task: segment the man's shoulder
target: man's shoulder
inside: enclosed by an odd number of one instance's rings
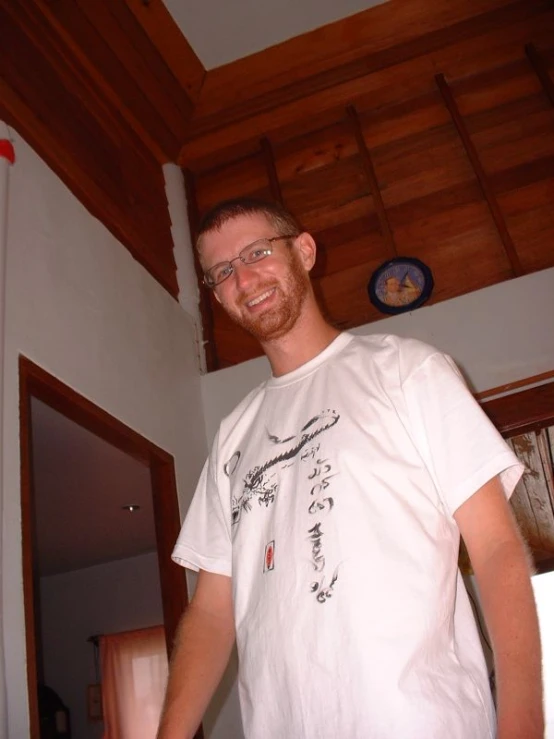
[[[232,431],[237,427],[247,423],[249,418],[255,415],[257,409],[264,395],[267,384],[267,379],[252,389],[234,408],[231,412],[224,416],[220,423],[219,430],[219,435],[220,439],[227,438]]]
[[[441,350],[434,346],[417,339],[404,337],[393,334],[369,334],[367,335],[355,335],[352,344],[353,349],[362,352],[367,353],[369,358],[374,362],[381,364],[386,368],[390,363],[399,364],[402,369],[406,370],[417,367],[426,361],[430,356],[442,354]]]

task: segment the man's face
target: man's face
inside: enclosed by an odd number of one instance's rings
[[[232,319],[262,343],[281,338],[293,328],[301,314],[304,303],[309,291],[309,280],[308,273],[295,246],[290,247],[286,241],[273,242],[273,253],[262,261],[249,265],[242,264],[239,259],[233,263],[234,273],[213,290],[217,299]],[[205,270],[220,262],[233,259],[244,247],[261,238],[280,235],[263,215],[239,216],[229,221],[218,231],[208,232],[202,236],[199,252],[201,264]]]

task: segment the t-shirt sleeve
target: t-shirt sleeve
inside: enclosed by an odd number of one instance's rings
[[[444,505],[451,514],[489,480],[498,475],[507,499],[511,495],[524,470],[523,466],[486,415],[468,389],[458,369],[451,358],[438,351],[428,356],[404,381],[403,387],[413,438],[433,478]]]
[[[232,576],[232,565],[230,519],[230,511],[225,512],[220,489],[218,489],[216,471],[216,443],[203,469],[192,501],[186,516],[172,554],[173,561],[180,565],[196,571],[200,569],[217,574]]]

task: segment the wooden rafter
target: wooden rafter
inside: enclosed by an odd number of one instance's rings
[[[488,177],[482,165],[477,151],[458,108],[453,94],[443,74],[435,75],[436,83],[462,142],[478,181],[502,242],[514,276],[521,276],[524,272],[518,254],[511,236],[507,228],[505,220]]]
[[[354,105],[349,105],[346,110],[355,137],[363,168],[375,205],[382,235],[391,253],[391,257],[397,256],[397,251],[392,230],[387,215],[371,156],[364,137],[363,131],[357,111]]]

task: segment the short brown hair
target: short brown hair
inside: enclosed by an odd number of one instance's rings
[[[284,206],[277,202],[248,197],[240,197],[223,201],[217,204],[204,214],[199,224],[196,241],[196,248],[198,249],[200,238],[206,233],[220,229],[229,221],[237,217],[253,215],[264,215],[271,225],[275,227],[279,235],[299,235],[303,230],[299,222]]]

